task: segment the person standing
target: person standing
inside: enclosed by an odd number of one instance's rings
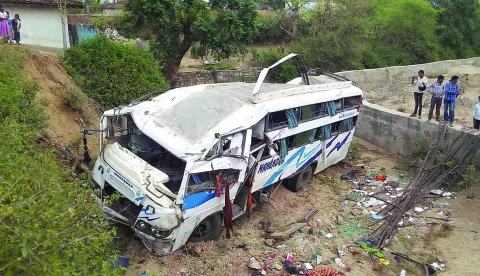
[[[453,126],[454,116],[455,102],[457,97],[460,93],[460,86],[459,88],[458,81],[459,77],[457,76],[453,76],[450,80],[445,86],[444,108],[444,121],[448,121],[450,126]]]
[[[415,106],[413,114],[409,117],[416,117],[417,115],[417,110],[418,112],[418,117],[421,119],[422,112],[423,94],[426,89],[428,81],[428,79],[425,75],[423,70],[418,71],[418,76],[413,76],[412,79],[412,86],[413,84],[416,88],[416,92],[415,90],[414,95]]]
[[[15,14],[13,21],[12,19],[12,25],[13,33],[14,41],[15,39],[17,45],[20,45],[20,35],[21,21],[19,15],[20,14]]]
[[[474,108],[474,110],[473,119],[474,129],[480,130],[480,95],[478,98],[478,101]]]
[[[432,95],[429,113],[428,116],[428,121],[432,121],[431,120],[433,116],[433,111],[435,107],[436,119],[438,121],[440,121],[440,110],[442,102],[442,100],[445,90],[445,85],[443,84],[444,78],[443,74],[437,77],[437,81],[431,84],[427,87],[427,92],[428,92]]]
[[[11,35],[10,27],[8,23],[8,15],[6,11],[4,9],[2,5],[0,5],[0,38],[3,38],[7,40],[5,41],[6,43]]]

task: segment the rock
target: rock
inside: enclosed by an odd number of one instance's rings
[[[351,214],[355,216],[359,216],[363,213],[363,209],[356,208],[351,210]]]
[[[361,251],[357,248],[353,247],[349,247],[348,250],[352,255],[356,255],[361,254]]]
[[[379,206],[373,206],[373,210],[378,213],[379,212],[383,209]]]
[[[262,269],[262,265],[253,257],[251,257],[249,262],[248,267],[252,269],[258,270]]]
[[[271,247],[273,247],[273,241],[274,243],[273,239],[266,239],[265,242],[265,244]]]
[[[336,220],[336,222],[339,226],[341,224],[344,219],[341,215],[337,215]]]
[[[378,262],[374,262],[372,265],[372,270],[377,271],[382,271],[383,269],[382,264],[381,264]]]

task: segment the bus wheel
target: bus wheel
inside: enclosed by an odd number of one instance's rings
[[[301,190],[304,186],[310,183],[312,177],[313,171],[312,166],[308,166],[302,171],[293,177],[289,179],[288,180],[286,187],[292,191],[293,192],[297,192]]]
[[[206,218],[201,222],[197,226],[190,236],[189,241],[194,242],[207,241],[216,239],[219,236],[222,224],[220,213],[212,216]]]

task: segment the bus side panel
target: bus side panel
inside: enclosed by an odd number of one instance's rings
[[[337,163],[345,158],[354,133],[354,130],[339,134],[325,141],[315,141],[314,143],[290,150],[285,158],[276,157],[264,160],[259,163],[252,188],[252,192],[259,190],[291,176],[301,171],[314,162],[318,162],[315,174],[332,165]],[[324,148],[323,143],[325,143],[325,154],[323,151]]]
[[[253,184],[252,191],[255,191],[273,184],[278,181],[289,177],[304,169],[307,166],[317,160],[322,159],[323,154],[323,142],[319,141],[315,141],[314,143],[305,145],[289,151],[287,155],[283,158],[277,157],[264,160],[259,163]]]

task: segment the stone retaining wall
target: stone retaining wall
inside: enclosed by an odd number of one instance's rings
[[[232,82],[244,82],[243,73],[241,70],[218,70],[214,71],[204,70],[199,71],[185,72],[179,72],[179,76],[178,87],[182,87],[203,84],[221,83]]]
[[[405,156],[409,156],[417,151],[416,142],[423,137],[429,139],[429,134],[435,133],[439,126],[438,121],[427,122],[426,119],[411,118],[407,114],[399,112],[364,101],[364,105],[360,113],[355,132],[357,137],[383,149],[387,152],[399,154]],[[476,131],[456,124],[453,128],[448,128],[452,131],[460,131],[469,133],[472,139],[480,139],[480,131]]]

